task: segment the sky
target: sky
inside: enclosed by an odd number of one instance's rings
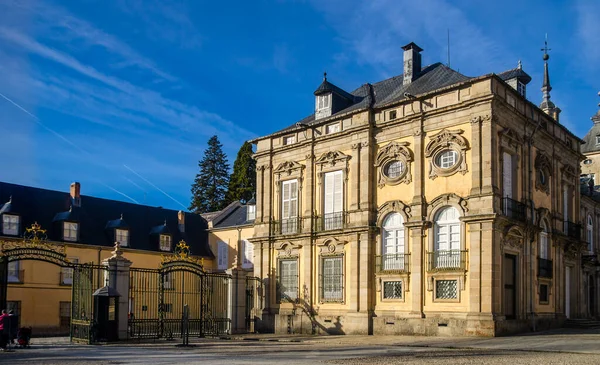
[[[174,209],[187,209],[191,199],[190,189],[209,138],[217,134],[231,165],[243,141],[275,132],[313,113],[315,91],[327,71],[328,80],[348,91],[402,73],[402,46],[412,41],[423,48],[423,63],[447,62],[447,34],[450,30],[450,66],[469,77],[516,68],[519,59],[533,79],[527,91],[529,101],[540,104],[543,65],[541,49],[548,34],[552,99],[562,110],[561,122],[581,138],[591,127],[590,117],[598,110],[600,83],[600,0],[510,0],[500,1],[458,0],[355,0],[206,1],[202,0],[72,0],[58,1],[0,0],[0,181],[68,192],[70,182],[80,181],[82,194]]]

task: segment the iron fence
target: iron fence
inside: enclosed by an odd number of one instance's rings
[[[502,201],[503,203],[503,215],[509,218],[523,222],[526,221],[526,206],[525,204],[505,196]]]
[[[393,253],[395,254],[376,255],[376,271],[380,273],[387,272],[404,273],[409,272],[410,258],[410,254]]]
[[[464,270],[466,269],[467,255],[467,250],[437,250],[433,252],[427,252],[428,260],[428,271],[445,271]]]
[[[346,216],[344,212],[335,212],[333,213],[329,213],[325,214],[317,219],[317,231],[324,231],[344,228],[346,222],[345,221]]]
[[[564,233],[568,236],[577,240],[581,240],[581,225],[573,222],[568,221],[564,221]]]

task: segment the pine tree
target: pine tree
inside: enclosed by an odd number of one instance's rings
[[[204,157],[199,163],[200,170],[196,177],[191,189],[192,195],[192,200],[189,208],[191,212],[202,213],[221,210],[225,207],[227,189],[229,181],[228,176],[229,165],[226,156],[222,150],[222,146],[215,134],[208,142],[208,147],[205,151]]]
[[[245,142],[240,149],[233,166],[233,171],[230,177],[227,198],[227,202],[229,203],[237,200],[248,201],[252,198],[256,188],[256,162],[252,157],[253,153],[252,146],[249,142]]]

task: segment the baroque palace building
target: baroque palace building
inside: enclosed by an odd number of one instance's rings
[[[597,313],[596,273],[599,212],[595,199],[580,196],[581,140],[559,122],[560,109],[551,102],[548,55],[544,53],[543,101],[538,107],[527,99],[526,89],[531,77],[520,67],[497,74],[468,77],[440,63],[421,65],[421,48],[412,42],[404,47],[403,74],[347,92],[331,83],[326,76],[315,92],[315,113],[276,133],[255,139],[257,168],[256,218],[254,228],[254,274],[262,280],[262,313],[257,314],[257,330],[281,333],[494,335],[558,326],[567,318],[584,317]],[[591,233],[582,236],[584,216],[592,216]]]

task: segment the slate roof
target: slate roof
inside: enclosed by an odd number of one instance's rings
[[[10,213],[21,215],[20,234],[21,237],[25,228],[37,221],[47,231],[48,239],[54,241],[62,241],[62,223],[65,219],[74,220],[80,224],[79,241],[71,244],[79,243],[93,246],[112,247],[114,243],[114,225],[126,224],[129,229],[129,241],[128,248],[151,251],[159,251],[158,232],[166,231],[172,234],[173,247],[182,239],[186,241],[193,255],[214,258],[208,244],[207,221],[199,215],[188,212],[184,213],[185,219],[184,232],[180,232],[178,222],[178,212],[179,211],[81,195],[81,207],[71,207],[71,198],[69,193],[0,182],[0,212],[4,209],[11,196]],[[115,220],[119,220],[122,214],[123,222],[116,223]]]
[[[237,201],[232,203],[227,207],[221,211],[220,210],[220,215],[214,216],[212,222],[212,228],[224,228],[245,225],[253,224],[255,220],[248,220],[247,217],[248,205],[244,205]]]
[[[518,67],[517,68],[505,71],[497,75],[504,81],[516,78],[517,78],[522,82],[527,85],[531,80],[531,76],[526,73],[522,68]]]
[[[600,145],[596,145],[596,136],[600,136],[600,123],[595,122],[592,127],[588,132],[583,138],[583,143],[581,146],[581,153],[585,154],[595,152],[600,152]]]
[[[372,107],[379,108],[406,99],[405,93],[416,95],[422,94],[446,87],[451,85],[469,80],[470,78],[440,63],[435,63],[424,68],[416,80],[407,85],[403,85],[403,76],[399,75],[373,84],[364,84],[350,93],[354,98],[354,103],[327,118],[343,115],[347,113]],[[287,132],[298,128],[297,123],[311,125],[319,123],[324,119],[315,120],[314,113],[303,119],[271,135]]]
[[[315,96],[324,94],[330,92],[336,93],[337,94],[351,101],[354,99],[354,96],[345,91],[337,86],[331,83],[326,79],[324,79],[324,80],[318,88],[313,93]]]

